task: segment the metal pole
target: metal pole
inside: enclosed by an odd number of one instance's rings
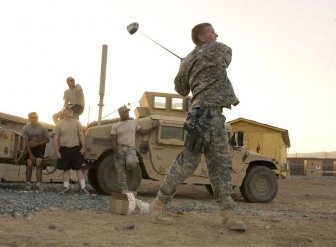
[[[101,125],[102,115],[102,111],[103,105],[104,107],[103,101],[105,90],[106,71],[107,59],[107,55],[108,47],[107,45],[103,45],[102,48],[102,53],[101,68],[100,81],[100,85],[99,92],[100,98],[98,106],[99,106],[98,125]]]

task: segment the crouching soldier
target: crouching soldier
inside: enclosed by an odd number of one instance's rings
[[[35,112],[30,112],[28,116],[30,123],[24,126],[22,132],[27,150],[26,179],[26,185],[25,189],[30,191],[31,187],[31,180],[33,167],[35,164],[36,170],[36,178],[37,182],[36,185],[36,189],[41,191],[43,190],[42,185],[42,180],[43,160],[47,143],[49,142],[49,136],[47,128],[39,123],[38,118],[38,114]]]
[[[121,192],[127,192],[129,188],[127,184],[126,175],[127,170],[135,168],[138,164],[138,159],[136,154],[135,145],[135,137],[136,133],[145,134],[150,132],[157,127],[154,126],[149,129],[145,130],[141,129],[140,125],[133,119],[129,118],[129,111],[131,110],[124,105],[118,109],[120,120],[112,125],[111,131],[112,143],[112,148],[114,151],[115,161],[116,173],[118,180],[118,184]]]

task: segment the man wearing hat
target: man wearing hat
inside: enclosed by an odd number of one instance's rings
[[[127,192],[128,188],[126,178],[126,171],[137,167],[139,161],[136,154],[135,145],[135,137],[136,133],[145,134],[150,132],[157,127],[154,126],[149,129],[145,130],[141,129],[141,128],[137,121],[129,117],[129,111],[131,110],[124,105],[118,109],[118,112],[120,117],[120,121],[112,124],[111,134],[112,138],[112,149],[114,150],[115,160],[116,175],[117,175],[119,187],[121,192]]]
[[[55,124],[62,118],[62,112],[63,111],[65,106],[70,105],[71,105],[73,112],[74,117],[78,119],[79,117],[83,112],[84,111],[85,103],[84,95],[82,87],[78,84],[75,83],[75,79],[72,77],[68,77],[66,80],[67,83],[69,88],[68,89],[64,91],[64,97],[63,95],[64,105],[63,110],[59,112],[55,113],[52,117]]]

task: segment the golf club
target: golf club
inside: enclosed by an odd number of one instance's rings
[[[139,23],[135,22],[130,24],[127,27],[127,31],[132,35],[138,31],[141,35],[142,35],[148,39],[155,43],[166,50],[167,51],[169,52],[181,60],[182,60],[182,58],[171,51],[154,40],[140,31],[137,30],[139,29]]]

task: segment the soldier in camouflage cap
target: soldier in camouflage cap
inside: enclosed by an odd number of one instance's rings
[[[129,114],[130,109],[125,105],[124,105],[117,109],[121,120],[120,121],[113,123],[111,128],[112,148],[114,151],[115,163],[115,167],[117,178],[118,185],[121,193],[125,193],[129,192],[127,180],[127,170],[131,170],[136,168],[139,166],[139,162],[138,158],[136,154],[135,144],[136,138],[136,133],[145,134],[149,133],[156,128],[156,125],[151,128],[147,129],[142,129],[138,122],[130,117]]]
[[[178,156],[170,168],[158,192],[157,196],[151,204],[150,209],[151,213],[156,221],[163,223],[169,223],[170,219],[165,217],[165,206],[172,199],[175,194],[177,185],[193,174],[199,163],[202,153],[204,153],[215,198],[221,209],[224,224],[231,230],[238,230],[242,231],[246,230],[245,224],[235,218],[233,210],[236,206],[236,202],[231,198],[232,190],[232,163],[230,155],[230,148],[226,131],[225,130],[225,118],[222,114],[222,108],[227,108],[231,109],[232,105],[236,106],[239,103],[227,74],[226,70],[231,61],[232,53],[231,48],[222,43],[216,41],[218,36],[210,23],[202,23],[195,26],[192,30],[192,39],[196,46],[193,51],[184,58],[180,65],[179,71],[174,81],[175,89],[180,95],[186,96],[192,91],[192,97],[189,111],[187,115],[185,126],[187,133],[184,148]]]

